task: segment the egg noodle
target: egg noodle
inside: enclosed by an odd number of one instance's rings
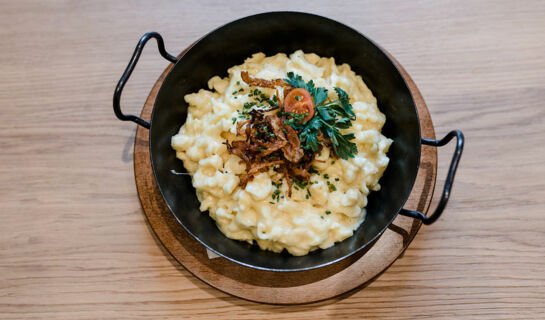
[[[186,95],[185,100],[189,105],[186,122],[171,140],[171,145],[191,176],[202,211],[208,211],[220,230],[229,238],[258,244],[261,249],[279,252],[285,249],[292,255],[300,256],[319,248],[325,249],[351,236],[365,219],[368,193],[381,189],[379,181],[390,160],[386,154],[393,141],[380,133],[386,119],[378,109],[376,99],[363,81],[362,77],[355,74],[347,64],[336,65],[333,58],[322,58],[314,54],[297,51],[289,56],[282,53],[267,57],[262,53],[255,53],[242,64],[229,68],[227,78],[213,77],[208,82],[209,89]],[[289,72],[299,75],[306,81],[313,80],[315,86],[327,89],[328,99],[337,99],[335,87],[341,88],[349,95],[354,117],[349,128],[339,131],[354,134],[352,142],[357,146],[357,153],[343,159],[337,156],[330,147],[322,147],[312,160],[313,173],[306,184],[295,181],[290,191],[285,177],[272,166],[252,177],[245,185],[241,185],[241,178],[246,172],[247,168],[240,157],[227,151],[226,141],[241,139],[237,134],[237,124],[245,104],[253,101],[252,92],[256,87],[248,85],[241,77],[241,72],[247,72],[254,77],[265,79],[284,79]],[[265,96],[272,97],[279,92],[273,88],[258,88]]]

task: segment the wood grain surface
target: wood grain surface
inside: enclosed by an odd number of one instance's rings
[[[378,239],[354,255],[325,267],[310,270],[303,272],[272,272],[249,268],[220,257],[210,259],[209,253],[204,246],[191,236],[176,220],[166,205],[155,181],[150,158],[149,129],[139,126],[136,132],[134,147],[134,174],[139,197],[143,210],[151,229],[168,252],[190,273],[213,287],[237,297],[252,301],[273,304],[302,304],[333,298],[369,284],[390,267],[414,239],[422,224],[419,220],[399,215]],[[426,213],[432,200],[437,170],[437,148],[423,145],[420,161],[420,167],[413,188],[403,208]],[[395,61],[412,93],[418,112],[422,135],[435,140],[433,124],[427,106],[414,82],[399,63]],[[155,83],[143,107],[140,117],[146,121],[150,121],[157,95],[168,73],[174,65],[170,64]]]
[[[317,1],[231,2],[213,1],[186,2],[162,1],[4,1],[0,1],[0,266],[0,319],[134,319],[138,318],[247,319],[353,319],[357,318],[504,319],[545,319],[545,40],[545,1]],[[440,221],[420,232],[403,257],[376,281],[364,289],[339,298],[301,306],[264,305],[231,297],[197,280],[170,258],[156,241],[142,214],[133,175],[132,149],[136,127],[116,120],[111,109],[112,92],[140,35],[149,30],[161,31],[169,51],[175,54],[212,29],[241,16],[271,10],[301,10],[325,15],[358,29],[387,49],[402,63],[418,85],[429,106],[438,137],[454,127],[465,131],[466,145],[449,205]],[[146,49],[121,99],[125,111],[137,113],[166,63],[151,45]],[[453,146],[440,149],[437,189],[441,187]]]

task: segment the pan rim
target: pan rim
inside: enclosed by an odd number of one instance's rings
[[[247,263],[229,256],[215,249],[206,243],[191,231],[177,216],[166,199],[164,191],[157,176],[156,164],[152,155],[152,133],[157,101],[164,87],[162,84],[155,99],[151,117],[149,135],[150,160],[155,181],[165,204],[178,223],[196,240],[207,249],[228,260],[243,266],[264,271],[283,272],[298,272],[316,269],[328,266],[339,262],[352,256],[367,247],[378,239],[394,221],[408,200],[410,193],[405,197],[384,228],[368,241],[364,244],[344,255],[326,262],[317,264],[312,266],[296,268],[271,268]],[[182,61],[184,56],[191,52],[199,42],[220,30],[227,27],[232,24],[239,23],[249,19],[255,19],[267,15],[282,15],[286,14],[295,15],[309,16],[339,25],[357,34],[369,42],[379,50],[395,69],[399,75],[407,91],[414,106],[416,105],[413,95],[405,78],[396,64],[390,57],[386,50],[357,30],[347,25],[337,21],[320,15],[297,11],[270,11],[247,16],[231,21],[220,26],[209,32],[187,47],[184,53],[178,58],[178,62],[174,64],[165,77],[165,82],[178,63]],[[415,175],[407,182],[408,190],[413,190],[420,165],[421,155],[421,144],[418,144],[417,156]],[[416,106],[414,110],[418,124],[417,128],[418,134],[418,139],[421,140],[420,118]]]

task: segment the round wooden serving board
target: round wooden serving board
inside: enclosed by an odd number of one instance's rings
[[[196,277],[219,290],[241,298],[258,302],[276,304],[301,304],[331,298],[369,283],[387,269],[404,251],[415,236],[421,225],[419,221],[399,215],[379,239],[365,250],[333,265],[304,272],[269,272],[245,267],[220,257],[210,258],[205,247],[198,242],[178,223],[165,204],[156,184],[150,163],[148,130],[138,126],[136,133],[134,151],[134,173],[139,196],[141,203],[150,225],[161,242],[177,261]],[[420,167],[414,187],[404,208],[427,212],[433,195],[437,170],[437,148],[422,146]],[[399,63],[393,59],[402,73],[411,90],[418,109],[420,121],[422,137],[435,139],[434,128],[426,105],[419,91],[413,81]],[[156,82],[149,95],[141,113],[143,119],[149,120],[158,91],[173,64],[170,64]]]

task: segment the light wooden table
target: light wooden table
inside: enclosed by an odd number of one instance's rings
[[[545,3],[541,1],[352,1],[342,4],[331,1],[262,1],[249,4],[244,1],[154,2],[122,1],[76,2],[68,1],[0,1],[0,319],[90,319],[181,318],[220,319],[437,318],[545,319]],[[162,33],[169,51],[175,54],[210,30],[233,19],[253,13],[280,9],[308,11],[332,17],[361,31],[390,51],[411,74],[428,102],[438,137],[455,128],[462,129],[468,139],[449,206],[438,223],[423,228],[402,259],[368,287],[332,300],[303,306],[277,306],[256,304],[225,295],[199,281],[175,263],[156,241],[147,225],[137,197],[132,168],[132,149],[135,125],[115,120],[111,106],[112,92],[140,35],[153,29]],[[166,62],[149,45],[123,95],[125,111],[137,113]],[[442,184],[452,148],[442,148],[439,153],[439,188]]]

